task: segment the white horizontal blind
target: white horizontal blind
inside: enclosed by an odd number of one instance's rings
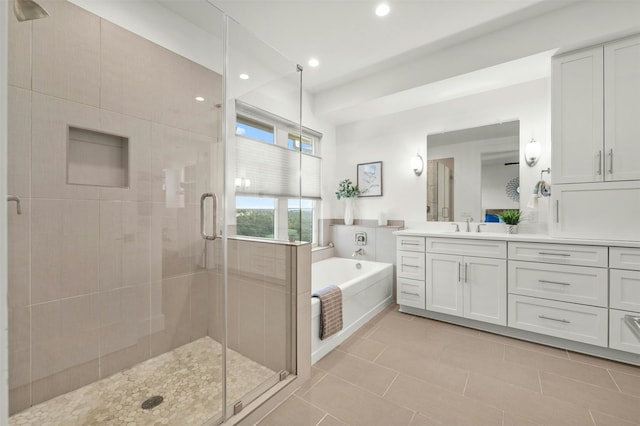
[[[250,185],[243,185],[235,189],[238,194],[288,198],[320,198],[320,158],[283,147],[241,137],[236,137],[237,156],[236,177],[248,181]]]

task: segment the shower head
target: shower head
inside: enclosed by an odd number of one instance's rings
[[[45,9],[32,0],[14,0],[14,13],[19,22],[38,19],[47,17],[49,14]]]

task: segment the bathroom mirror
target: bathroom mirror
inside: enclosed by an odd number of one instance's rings
[[[464,221],[469,218],[476,222],[497,221],[497,214],[506,209],[519,208],[519,120],[427,135],[427,221]]]

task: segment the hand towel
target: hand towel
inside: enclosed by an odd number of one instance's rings
[[[342,302],[342,293],[340,288],[334,285],[330,285],[313,293],[311,296],[319,298],[321,311],[320,316],[320,339],[323,340],[343,329]]]

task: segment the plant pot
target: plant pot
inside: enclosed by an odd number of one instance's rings
[[[344,218],[345,225],[353,225],[353,199],[351,198],[346,198],[345,200],[346,204]]]
[[[506,229],[508,234],[517,234],[518,232],[518,226],[517,224],[515,225],[506,225]]]

